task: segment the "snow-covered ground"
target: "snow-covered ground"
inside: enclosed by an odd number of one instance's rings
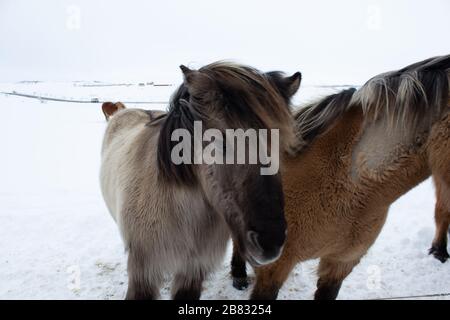
[[[126,291],[126,258],[118,231],[105,206],[100,193],[98,179],[101,140],[106,125],[99,104],[84,104],[46,101],[0,94],[0,269],[0,299],[123,299]],[[430,294],[450,292],[450,262],[442,264],[427,254],[434,230],[433,217],[434,193],[431,181],[427,180],[400,199],[392,206],[386,225],[374,246],[343,284],[339,299],[368,299]],[[121,86],[89,86],[93,83],[16,83],[12,84],[0,84],[0,91],[15,92],[65,98],[134,101],[167,101],[174,87],[156,87],[150,84]],[[296,267],[280,292],[279,299],[312,299],[316,280],[314,272],[318,261],[310,261]],[[247,299],[250,290],[236,291],[231,285],[229,274],[230,251],[222,266],[204,285],[203,299]],[[309,100],[312,96],[334,90],[329,88],[303,87],[297,101]],[[169,282],[162,289],[162,298],[169,299]],[[163,104],[151,104],[151,109],[165,109]]]

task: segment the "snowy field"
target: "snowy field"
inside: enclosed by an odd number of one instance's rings
[[[99,103],[76,103],[44,101],[0,94],[1,123],[0,128],[0,227],[0,299],[124,299],[127,284],[126,258],[118,231],[105,206],[99,190],[100,145],[106,124]],[[434,204],[434,192],[431,181],[427,180],[400,199],[392,206],[386,225],[374,246],[343,284],[339,299],[370,299],[446,293],[450,292],[450,261],[444,265],[427,254],[434,232],[433,214]],[[167,101],[174,87],[156,86],[150,83],[108,86],[97,83],[5,83],[0,85],[0,92],[15,92],[70,99],[140,101]],[[280,292],[279,299],[312,299],[315,286],[317,261],[310,261],[296,267]],[[230,249],[221,267],[204,285],[203,299],[246,299],[251,290],[237,291],[232,287],[229,272]],[[298,101],[308,100],[313,96],[334,90],[329,88],[305,87],[300,90]],[[162,290],[162,299],[169,299],[169,281]],[[164,104],[146,104],[143,108],[164,109]]]

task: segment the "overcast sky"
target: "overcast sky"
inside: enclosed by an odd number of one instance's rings
[[[230,59],[249,64],[264,70],[280,69],[289,72],[302,71],[306,83],[358,83],[378,73],[403,66],[409,63],[432,56],[450,53],[450,0],[397,0],[285,1],[281,0],[173,1],[148,1],[42,0],[38,1],[16,0],[0,0],[0,81],[33,80],[176,80],[179,76],[178,64],[186,64],[196,67],[220,59]]]

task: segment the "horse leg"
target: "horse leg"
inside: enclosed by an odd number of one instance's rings
[[[436,201],[435,214],[436,232],[429,253],[441,262],[445,262],[449,257],[447,250],[447,233],[450,221],[450,112],[440,122],[435,124],[431,131],[428,143],[428,148],[429,162],[434,181],[436,188]]]
[[[277,261],[266,266],[255,268],[256,276],[256,283],[251,295],[250,300],[274,300],[277,298],[279,290],[298,261],[286,254],[286,248],[285,248],[281,257]]]
[[[337,296],[341,287],[343,281],[350,273],[354,267],[359,263],[359,259],[354,261],[343,262],[325,258],[321,258],[318,271],[319,277],[317,284],[317,289],[314,296],[314,300],[334,300]]]
[[[238,290],[242,290],[248,288],[248,282],[246,268],[246,262],[240,253],[237,243],[233,242],[233,253],[231,263],[231,274],[233,281],[233,287]]]
[[[429,252],[431,254],[437,259],[443,263],[446,262],[449,257],[449,254],[447,250],[447,232],[449,231],[450,219],[450,189],[446,183],[439,177],[435,177],[434,179],[436,187],[436,196],[435,219],[436,229],[435,236],[430,249]]]
[[[140,254],[130,250],[128,258],[128,288],[126,296],[126,300],[152,300],[158,298],[159,294],[159,288],[162,282],[162,277],[155,272],[153,274],[145,255]]]
[[[175,276],[172,287],[172,298],[175,300],[199,300],[201,295],[202,285],[206,275],[206,272],[201,268],[197,268],[189,267],[184,270],[178,272]]]

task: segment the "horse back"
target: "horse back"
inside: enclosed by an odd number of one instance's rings
[[[145,170],[148,168],[155,168],[155,153],[158,134],[158,128],[148,126],[150,119],[148,112],[138,109],[126,109],[118,112],[109,121],[104,137],[102,149],[102,158],[100,174],[101,189],[106,203],[109,210],[114,219],[118,222],[118,216],[125,201],[129,201],[124,197],[129,193],[127,189],[133,185],[139,185],[140,180],[139,173],[146,172],[151,176],[154,174],[155,170]],[[155,180],[157,176],[148,178]]]

